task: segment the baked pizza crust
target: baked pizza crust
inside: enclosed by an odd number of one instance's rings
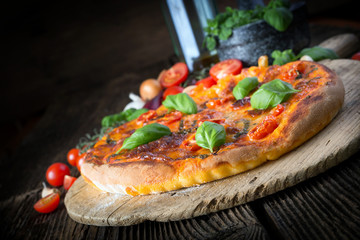
[[[81,167],[81,173],[86,181],[103,191],[133,195],[150,194],[174,190],[197,185],[231,176],[254,168],[269,160],[275,160],[303,143],[320,131],[333,119],[343,104],[344,98],[344,88],[342,82],[335,73],[323,65],[310,62],[316,64],[323,77],[329,81],[326,85],[313,91],[305,98],[291,104],[289,113],[281,118],[281,122],[271,135],[271,137],[258,140],[245,145],[221,149],[215,154],[204,159],[190,158],[182,160],[178,165],[164,161],[130,161],[113,164],[96,164],[87,160]],[[304,62],[294,62],[293,64],[311,64]]]

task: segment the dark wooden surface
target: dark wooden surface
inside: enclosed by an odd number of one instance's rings
[[[11,5],[2,13],[3,35],[2,67],[1,108],[5,115],[1,118],[0,193],[0,239],[315,239],[358,239],[360,235],[360,158],[359,152],[341,164],[320,175],[293,187],[250,203],[209,215],[176,222],[148,222],[128,227],[98,227],[79,224],[69,218],[62,201],[54,213],[42,215],[33,210],[33,205],[39,198],[47,167],[54,162],[66,162],[66,152],[77,143],[78,139],[99,126],[101,118],[105,115],[120,111],[128,101],[128,92],[137,93],[140,82],[149,77],[156,77],[161,70],[171,65],[173,58],[173,48],[158,2],[143,1],[124,4],[120,1],[108,1],[104,3],[78,3],[70,5],[37,1],[20,5]],[[310,23],[313,46],[331,36],[341,33],[353,32],[359,36],[359,19],[353,18],[350,13],[354,13],[354,5],[346,5],[350,14],[332,15],[335,11],[315,11]],[[72,175],[78,175],[77,170],[72,169]]]

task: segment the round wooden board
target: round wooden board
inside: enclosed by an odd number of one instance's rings
[[[360,145],[360,62],[351,60],[328,60],[321,62],[338,73],[345,85],[345,103],[337,116],[327,127],[306,143],[275,161],[271,161],[255,169],[235,176],[190,188],[161,194],[132,197],[116,194],[102,192],[85,183],[81,177],[77,180],[66,195],[65,203],[69,216],[75,221],[86,224],[102,226],[123,226],[137,224],[147,220],[156,221],[172,221],[190,218],[233,207],[271,194],[289,187],[325,171],[343,161],[358,150]]]

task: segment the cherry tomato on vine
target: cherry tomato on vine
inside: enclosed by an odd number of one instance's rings
[[[351,58],[351,59],[355,60],[359,60],[360,62],[360,52],[358,52],[354,54]]]
[[[183,88],[180,86],[173,86],[168,88],[164,91],[163,95],[163,99],[167,99],[165,98],[169,95],[174,95],[180,93],[182,93],[184,89],[185,88]]]
[[[55,210],[58,206],[60,201],[60,197],[58,193],[52,193],[46,196],[47,197],[42,198],[35,203],[34,205],[34,209],[39,212],[42,213],[49,213]]]
[[[79,172],[80,172],[81,168],[81,166],[85,160],[85,154],[87,153],[82,153],[84,154],[81,154],[77,160],[77,164],[76,165]]]
[[[243,66],[241,61],[237,59],[229,59],[220,62],[216,64],[210,69],[209,73],[213,78],[216,81],[231,74],[234,75],[236,75],[240,73],[242,69]]]
[[[46,178],[49,184],[56,187],[62,186],[64,181],[64,176],[66,175],[70,175],[70,170],[68,166],[66,164],[62,163],[55,163],[51,165],[50,165],[46,172]]]
[[[74,148],[70,150],[69,151],[67,154],[67,161],[68,161],[70,165],[75,166],[76,166],[77,159],[79,156],[79,151],[80,153],[79,149],[75,148]]]
[[[69,189],[76,180],[78,178],[67,175],[65,175],[64,180],[64,184],[63,186],[65,190],[69,190]]]
[[[178,85],[186,80],[189,72],[188,68],[186,64],[182,62],[181,62],[174,64],[170,69],[166,70],[166,72],[159,77],[160,83],[162,87],[167,88],[177,85]]]
[[[201,84],[206,88],[210,88],[212,86],[217,84],[217,82],[213,79],[214,78],[210,76],[208,77],[198,81],[196,84],[196,85],[200,85]]]

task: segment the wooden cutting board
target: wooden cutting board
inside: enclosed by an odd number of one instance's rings
[[[321,62],[335,71],[343,80],[345,87],[345,101],[343,107],[333,121],[323,130],[303,145],[275,161],[271,161],[253,170],[231,177],[191,188],[154,195],[132,197],[116,194],[102,192],[85,183],[81,177],[77,180],[66,195],[65,203],[69,216],[75,221],[86,224],[102,226],[125,226],[140,223],[147,220],[156,221],[172,221],[190,218],[233,207],[268,195],[284,189],[317,175],[338,164],[346,159],[360,149],[360,61],[342,60],[328,60]]]

